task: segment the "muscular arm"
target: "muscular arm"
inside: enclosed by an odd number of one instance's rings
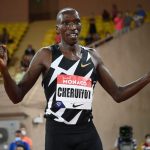
[[[23,78],[19,83],[18,86],[15,82],[11,77],[8,71],[7,67],[3,67],[1,70],[2,75],[4,80],[4,86],[7,93],[9,97],[13,103],[17,103],[21,101],[25,95],[32,87],[35,83],[41,73],[45,71],[46,67],[44,65],[44,61],[45,61],[47,56],[46,55],[46,51],[45,49],[41,49],[41,50],[37,52],[32,61],[29,68],[25,74]]]
[[[98,80],[99,82],[106,91],[112,96],[115,101],[119,103],[120,102],[124,101],[133,96],[137,93],[143,88],[150,82],[150,73],[146,74],[142,77],[126,85],[122,86],[117,85],[107,68],[106,68],[99,55],[94,51],[92,52],[93,57],[93,61],[95,62],[96,69],[98,77]]]

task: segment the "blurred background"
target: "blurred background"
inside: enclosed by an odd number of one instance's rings
[[[149,42],[150,36],[150,0],[93,0],[91,1],[83,0],[5,0],[0,0],[0,43],[7,45],[9,58],[8,63],[9,71],[16,82],[19,82],[28,68],[34,54],[42,47],[61,42],[61,37],[57,34],[55,29],[56,21],[56,16],[59,10],[65,7],[71,7],[76,9],[80,14],[82,26],[82,30],[79,39],[80,44],[84,46],[88,46],[96,49],[100,54],[105,64],[118,84],[123,85],[138,78],[150,70],[150,46]],[[93,107],[93,119],[102,141],[104,150],[108,150],[119,149],[118,145],[122,145],[117,140],[123,137],[123,144],[126,146],[126,150],[136,149],[141,150],[145,143],[145,135],[150,134],[150,85],[146,87],[135,96],[126,101],[119,104],[113,101],[113,100],[98,83],[95,89]],[[45,123],[45,119],[43,118],[46,102],[41,84],[42,79],[41,76],[34,86],[21,103],[13,105],[10,101],[4,90],[2,78],[0,74],[0,150],[8,150],[10,144],[16,137],[16,130],[25,130],[25,136],[21,131],[21,137],[26,136],[31,139],[29,143],[32,150],[44,150]],[[134,141],[134,147],[130,147],[132,141]]]

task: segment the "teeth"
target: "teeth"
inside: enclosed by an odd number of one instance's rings
[[[74,38],[78,36],[75,34],[70,34],[70,36]]]

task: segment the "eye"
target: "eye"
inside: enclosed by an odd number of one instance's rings
[[[74,24],[78,25],[81,25],[81,22],[79,21]]]
[[[69,22],[64,22],[62,23],[64,26],[68,26],[69,24]]]
[[[81,22],[77,20],[78,21],[70,22],[62,22],[62,25],[65,27],[70,27],[74,25],[75,27],[76,25],[76,27],[81,25]]]

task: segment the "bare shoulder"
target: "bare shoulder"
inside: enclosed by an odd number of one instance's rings
[[[37,51],[36,55],[34,56],[38,57],[42,57],[43,59],[44,55],[46,57],[51,56],[51,47],[49,46],[47,47],[43,47]]]
[[[52,51],[50,46],[46,47],[43,47],[37,51],[31,62],[29,69],[30,70],[37,69],[42,71],[43,73],[46,72],[50,65],[52,60]]]
[[[35,62],[39,64],[40,62],[41,64],[44,63],[46,61],[51,60],[51,54],[52,56],[51,51],[51,47],[43,47],[37,51],[34,57],[32,62]]]

